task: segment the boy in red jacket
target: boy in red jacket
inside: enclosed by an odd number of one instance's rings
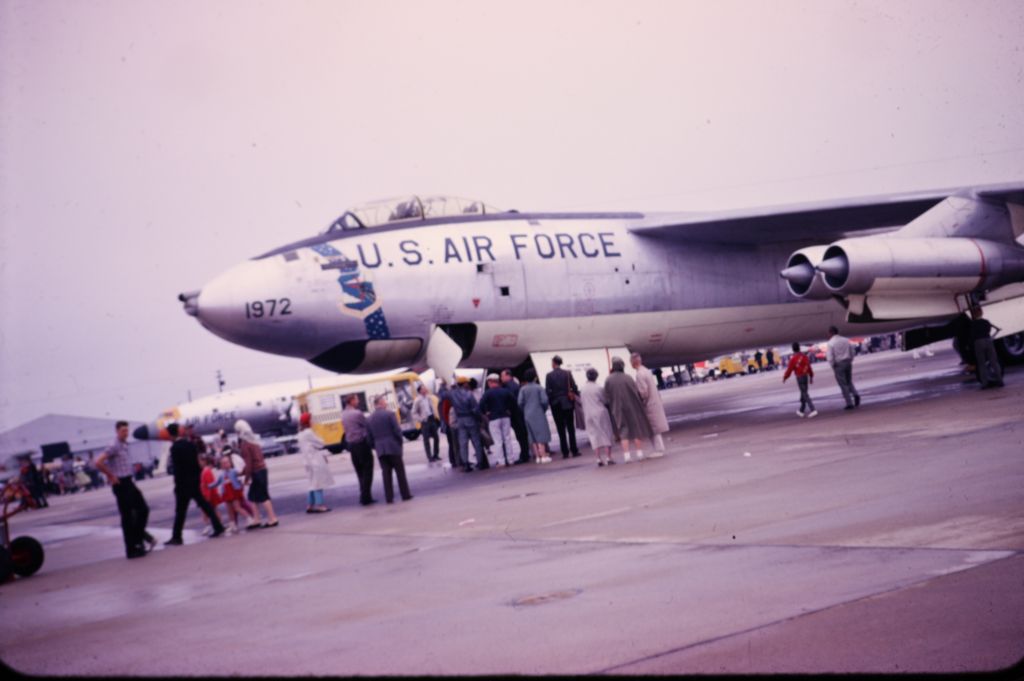
[[[808,385],[813,382],[813,371],[810,360],[807,354],[800,351],[799,343],[795,342],[792,345],[793,354],[790,359],[782,381],[785,382],[791,374],[795,374],[800,393],[800,409],[795,413],[801,418],[805,417],[812,418],[819,413],[815,410],[808,392]]]

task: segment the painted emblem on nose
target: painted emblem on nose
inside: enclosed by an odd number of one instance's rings
[[[318,261],[322,270],[339,270],[338,282],[342,295],[338,305],[339,310],[343,313],[363,320],[369,339],[386,339],[391,337],[380,301],[371,282],[362,279],[358,262],[347,258],[330,244],[318,244],[310,248],[319,256]]]

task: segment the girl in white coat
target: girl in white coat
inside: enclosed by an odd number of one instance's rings
[[[324,503],[323,489],[334,486],[334,480],[329,468],[325,444],[321,438],[310,428],[311,416],[308,412],[300,416],[300,431],[298,437],[299,450],[304,462],[305,468],[309,483],[307,513],[322,513],[331,510]]]

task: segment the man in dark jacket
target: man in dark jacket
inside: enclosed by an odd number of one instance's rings
[[[179,433],[179,424],[172,423],[167,426],[167,433],[175,439],[170,450],[170,460],[173,466],[175,504],[175,518],[171,537],[164,545],[183,545],[182,534],[189,502],[194,501],[210,520],[213,526],[211,537],[218,537],[226,531],[217,514],[209,503],[202,495],[200,489],[201,468],[196,448],[184,433]]]
[[[360,406],[360,398],[358,393],[353,393],[344,399],[344,408],[341,418],[345,443],[351,453],[351,461],[357,475],[360,491],[360,504],[369,505],[375,502],[371,493],[374,468],[371,442],[368,433],[368,421]]]
[[[560,449],[564,458],[581,456],[576,441],[574,413],[574,402],[578,398],[579,392],[571,373],[561,368],[562,360],[560,356],[556,355],[552,358],[552,370],[547,375],[545,381],[546,392],[558,433]]]
[[[517,408],[516,399],[512,392],[502,385],[498,374],[490,374],[487,378],[487,388],[480,401],[480,408],[483,415],[487,417],[489,432],[496,448],[500,447],[503,453],[504,464],[509,467],[515,459],[515,450],[513,445],[511,419],[513,411]]]
[[[400,493],[403,501],[412,499],[408,484],[402,456],[402,434],[395,412],[388,407],[386,396],[381,395],[374,400],[375,409],[367,419],[368,437],[377,453],[381,467],[386,503],[393,503],[393,486],[392,471],[396,474]]]
[[[513,395],[513,409],[511,413],[511,425],[519,446],[519,456],[515,463],[520,464],[530,462],[528,435],[522,411],[518,405],[518,394],[520,386],[508,367],[501,372],[501,383]]]

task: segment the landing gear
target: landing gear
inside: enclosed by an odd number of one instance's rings
[[[1003,337],[995,342],[997,352],[1001,361],[1005,364],[1015,364],[1024,363],[1024,332]]]

